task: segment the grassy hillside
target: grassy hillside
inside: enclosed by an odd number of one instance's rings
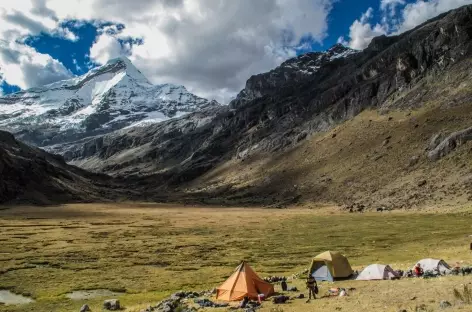
[[[225,202],[229,204],[238,201],[258,202],[275,206],[296,203],[311,206],[325,203],[346,204],[360,203],[370,208],[383,207],[397,209],[437,207],[456,207],[467,203],[471,197],[472,163],[470,156],[472,146],[470,142],[460,146],[447,156],[437,161],[430,161],[427,157],[427,150],[433,136],[439,133],[447,134],[472,126],[472,106],[471,61],[469,60],[452,68],[439,79],[433,73],[413,89],[404,90],[375,110],[368,110],[324,133],[315,134],[289,151],[271,154],[261,154],[242,159],[234,159],[221,165],[186,187],[183,191],[193,193],[216,193],[223,190]]]

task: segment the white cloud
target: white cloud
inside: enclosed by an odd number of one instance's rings
[[[71,73],[59,62],[48,55],[42,54],[21,43],[29,36],[33,36],[42,33],[46,33],[69,40],[74,41],[78,40],[77,36],[67,28],[61,26],[59,21],[52,10],[48,9],[45,5],[45,0],[27,1],[29,0],[16,0],[14,1],[3,1],[0,5],[0,73],[5,81],[10,84],[19,86],[22,88],[27,88],[41,85],[70,77]]]
[[[33,0],[33,5],[28,5],[28,0],[19,0],[18,10],[43,23],[45,19],[56,23],[45,27],[50,33],[60,21],[68,19],[104,21],[111,21],[124,24],[126,28],[120,33],[105,32],[100,34],[90,51],[90,57],[103,64],[109,58],[125,52],[137,67],[152,81],[156,83],[168,82],[182,84],[198,94],[203,94],[223,100],[230,97],[239,91],[250,76],[270,69],[295,53],[294,48],[302,36],[311,35],[313,39],[320,42],[325,38],[327,30],[327,16],[334,0],[240,0],[236,1],[216,0],[69,0]],[[142,38],[143,45],[121,45],[117,39]],[[33,32],[31,27],[22,34]],[[13,10],[16,5],[10,5],[9,11]]]
[[[358,19],[350,26],[349,41],[342,37],[337,40],[346,44],[356,49],[365,49],[374,37],[385,34],[388,35],[397,34],[409,30],[434,17],[440,14],[467,4],[472,4],[472,0],[431,0],[427,1],[419,0],[413,3],[406,4],[405,0],[381,0],[380,5],[381,11],[390,13],[388,15],[384,15],[380,23],[372,24],[371,22],[374,12],[371,7]],[[399,14],[395,11],[400,8]]]
[[[418,1],[414,3],[406,5],[402,13],[402,18],[403,22],[398,26],[398,31],[401,32],[411,29],[417,26],[431,18],[455,8],[468,4],[472,4],[472,0],[432,0],[430,1]]]
[[[23,89],[31,87],[43,85],[72,77],[72,73],[68,70],[59,62],[48,55],[39,53],[32,48],[21,43],[0,41],[0,73],[3,79],[10,85],[16,85]]]
[[[79,38],[79,37],[69,29],[65,27],[60,27],[56,29],[54,29],[51,33],[52,35],[66,39],[74,42],[80,39]]]
[[[406,4],[405,0],[381,0],[380,7],[382,11],[388,11],[391,17],[395,16],[397,6],[401,6]]]
[[[377,24],[374,25],[370,23],[373,16],[373,9],[369,8],[366,12],[362,14],[360,18],[354,21],[350,28],[349,36],[351,41],[347,42],[343,38],[339,38],[337,41],[348,45],[354,49],[364,49],[370,42],[374,37],[386,34],[388,30],[385,25]]]
[[[74,57],[73,62],[74,66],[75,64],[75,69],[80,72],[81,70],[82,72],[82,69],[79,65],[76,59]]]
[[[92,46],[90,50],[90,58],[96,62],[100,64],[105,64],[109,59],[114,58],[122,54],[122,49],[121,45],[116,38],[105,33],[102,33],[97,39]]]

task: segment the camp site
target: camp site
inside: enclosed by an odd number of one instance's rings
[[[26,207],[0,210],[1,265],[0,278],[0,299],[11,301],[0,306],[0,311],[80,311],[85,304],[92,311],[103,311],[105,301],[110,309],[117,299],[123,311],[321,311],[442,311],[440,305],[451,305],[447,311],[471,311],[464,287],[469,289],[472,278],[469,274],[472,263],[470,210],[466,208],[459,213],[397,212],[375,212],[359,214],[347,214],[330,207],[311,209],[304,207],[281,209],[204,207],[182,207],[167,205],[122,203],[118,204],[80,204],[44,207]],[[307,278],[310,274],[315,278],[318,289],[317,297],[308,302]],[[424,276],[415,277],[415,266],[420,263]],[[245,308],[238,308],[246,296],[248,300]]]

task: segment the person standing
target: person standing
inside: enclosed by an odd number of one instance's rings
[[[308,291],[309,291],[308,298],[307,302],[310,302],[311,298],[316,299],[316,290],[317,286],[316,279],[311,275],[309,275],[307,279],[306,284]]]
[[[283,292],[287,291],[288,287],[285,277],[283,280],[282,278],[281,285],[282,291],[285,291]]]

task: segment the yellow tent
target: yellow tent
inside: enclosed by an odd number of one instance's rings
[[[267,297],[274,293],[274,286],[266,282],[259,277],[257,275],[249,265],[243,261],[236,269],[234,273],[220,286],[217,288],[216,299],[227,301],[235,301],[240,300],[247,296],[251,299],[255,300],[258,298],[258,294],[263,294]]]
[[[313,259],[309,270],[309,274],[315,277],[316,280],[321,280],[331,281],[342,278],[346,278],[352,275],[353,271],[351,267],[347,258],[338,252],[327,251],[318,255]]]

